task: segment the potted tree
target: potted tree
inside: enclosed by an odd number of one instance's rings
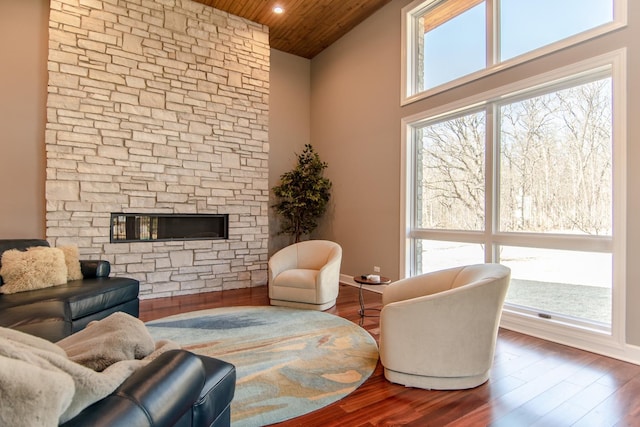
[[[325,213],[330,196],[331,181],[323,176],[323,172],[328,166],[326,162],[321,161],[320,157],[314,150],[311,144],[306,144],[303,152],[299,154],[297,166],[292,170],[281,175],[280,184],[274,187],[273,191],[277,201],[273,206],[275,210],[282,218],[280,234],[288,234],[293,236],[297,244],[302,236],[311,233],[317,226],[317,220]]]

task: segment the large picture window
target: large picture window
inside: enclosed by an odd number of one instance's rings
[[[403,9],[404,48],[406,61],[403,65],[403,104],[415,101],[433,93],[531,59],[583,41],[613,30],[626,24],[626,0],[539,0],[535,1],[503,0],[418,0]]]
[[[534,316],[605,332],[611,331],[615,266],[624,257],[617,250],[616,239],[623,239],[620,229],[616,235],[613,227],[620,202],[614,196],[623,194],[623,162],[615,163],[615,153],[623,150],[624,142],[616,139],[614,130],[624,115],[614,116],[614,99],[624,100],[623,81],[615,81],[623,53],[614,53],[606,57],[587,61],[569,70],[552,72],[536,79],[496,90],[485,100],[471,99],[464,103],[407,120],[408,166],[407,222],[408,274],[412,276],[453,266],[486,262],[499,262],[512,268],[512,280],[506,303],[510,309]]]

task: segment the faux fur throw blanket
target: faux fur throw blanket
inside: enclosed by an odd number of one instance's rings
[[[138,319],[123,313],[115,313],[105,319],[91,323],[87,328],[55,344],[40,338],[6,328],[0,328],[0,426],[55,426],[72,418],[88,406],[110,394],[134,371],[169,349],[180,348],[177,344],[167,341],[154,342],[143,323]]]

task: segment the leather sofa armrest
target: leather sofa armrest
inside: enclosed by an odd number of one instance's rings
[[[80,260],[81,270],[84,278],[108,277],[110,273],[110,265],[109,261],[103,260]]]
[[[64,427],[90,426],[94,427],[121,426],[135,427],[150,426],[158,427],[175,425],[185,414],[190,413],[193,405],[198,400],[206,379],[202,360],[194,354],[183,350],[171,350],[162,354],[157,358],[135,372],[110,395],[85,409],[75,417],[62,425]]]

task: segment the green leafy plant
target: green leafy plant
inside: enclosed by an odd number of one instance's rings
[[[323,162],[310,144],[306,144],[303,152],[298,155],[298,164],[294,169],[281,175],[279,184],[272,189],[278,201],[273,206],[275,210],[283,219],[280,233],[294,236],[296,243],[300,241],[301,236],[311,233],[317,226],[317,220],[325,213],[330,196],[331,181],[323,176],[323,171],[328,167],[327,163]]]

